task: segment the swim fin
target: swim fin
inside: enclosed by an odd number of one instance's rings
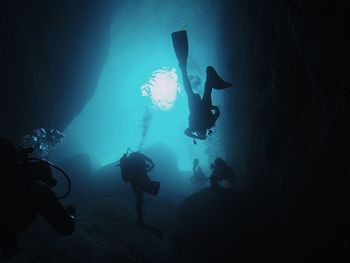
[[[216,90],[228,88],[233,86],[235,84],[228,82],[224,81],[217,73],[215,69],[211,66],[208,66],[206,70],[207,76],[206,81],[206,85],[208,85],[214,89],[218,89]]]
[[[180,30],[182,31],[173,32],[172,35],[171,33],[174,50],[180,65],[185,65],[187,64],[188,52],[188,42],[187,31],[185,30]]]

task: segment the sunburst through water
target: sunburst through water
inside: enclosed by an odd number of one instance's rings
[[[180,86],[178,82],[178,77],[175,68],[170,68],[164,67],[154,71],[150,79],[145,83],[141,87],[141,91],[143,96],[148,96],[151,98],[153,105],[162,110],[170,110],[173,106],[176,100],[177,94],[180,90]]]

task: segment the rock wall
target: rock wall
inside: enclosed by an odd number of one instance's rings
[[[1,87],[0,108],[0,136],[17,139],[37,127],[64,129],[79,112],[92,95],[97,85],[102,67],[108,51],[111,15],[115,6],[111,1],[52,1],[39,0],[35,1],[16,0],[14,1],[3,1],[0,5],[1,18],[0,22],[1,34],[0,50],[1,54],[0,67],[0,83]]]
[[[226,99],[232,114],[228,120],[229,126],[226,138],[230,145],[231,156],[236,156],[232,161],[235,165],[247,189],[270,204],[274,228],[275,244],[275,256],[288,260],[312,259],[344,255],[349,248],[348,242],[349,230],[348,222],[350,217],[349,196],[349,143],[350,100],[345,77],[349,72],[349,52],[347,46],[345,27],[346,16],[344,4],[327,1],[232,1],[224,6],[227,11],[223,21],[222,34],[224,65],[231,69],[238,83],[235,95]]]
[[[241,182],[258,203],[253,206],[265,208],[271,230],[271,257],[277,262],[292,262],[313,261],[326,258],[335,261],[337,257],[348,255],[349,247],[350,192],[349,139],[350,100],[346,77],[349,71],[348,35],[345,30],[346,18],[346,7],[340,2],[301,0],[290,1],[282,0],[260,1],[256,0],[228,1],[217,1],[223,8],[219,39],[222,44],[223,67],[231,70],[232,79],[236,79],[237,85],[234,96],[226,98],[226,105],[231,114],[227,119],[226,146]],[[65,128],[93,94],[108,50],[110,20],[114,5],[109,1],[33,1],[18,0],[1,2],[0,79],[1,83],[0,110],[0,136],[16,139],[36,127]]]

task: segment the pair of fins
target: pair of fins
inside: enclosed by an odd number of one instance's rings
[[[176,55],[180,65],[186,64],[187,63],[188,53],[188,42],[187,31],[185,30],[180,30],[182,31],[177,31],[172,33],[171,36],[172,36],[172,40],[175,52]],[[235,84],[228,82],[224,81],[217,73],[215,69],[211,66],[208,66],[206,70],[207,76],[206,83],[211,87],[218,90],[223,89],[230,87],[231,87]]]

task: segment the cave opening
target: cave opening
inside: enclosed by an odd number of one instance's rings
[[[211,65],[220,70],[217,34],[217,19],[215,10],[220,7],[205,2],[167,1],[160,5],[155,1],[144,1],[136,5],[133,1],[129,1],[119,9],[111,26],[109,53],[100,76],[99,83],[93,96],[82,111],[64,131],[66,138],[62,146],[66,153],[74,154],[85,153],[89,155],[95,168],[117,161],[128,148],[135,150],[141,150],[154,145],[160,145],[169,149],[176,154],[179,170],[191,170],[193,159],[199,158],[204,169],[209,170],[210,162],[217,156],[225,158],[225,150],[221,141],[221,117],[217,122],[215,136],[211,136],[208,140],[199,142],[195,145],[191,139],[183,134],[188,125],[188,113],[187,98],[182,86],[182,78],[178,75],[180,71],[171,40],[171,32],[186,29],[189,35],[189,49],[188,70],[194,91],[203,94],[206,66]],[[223,94],[212,93],[213,104],[223,106]]]

